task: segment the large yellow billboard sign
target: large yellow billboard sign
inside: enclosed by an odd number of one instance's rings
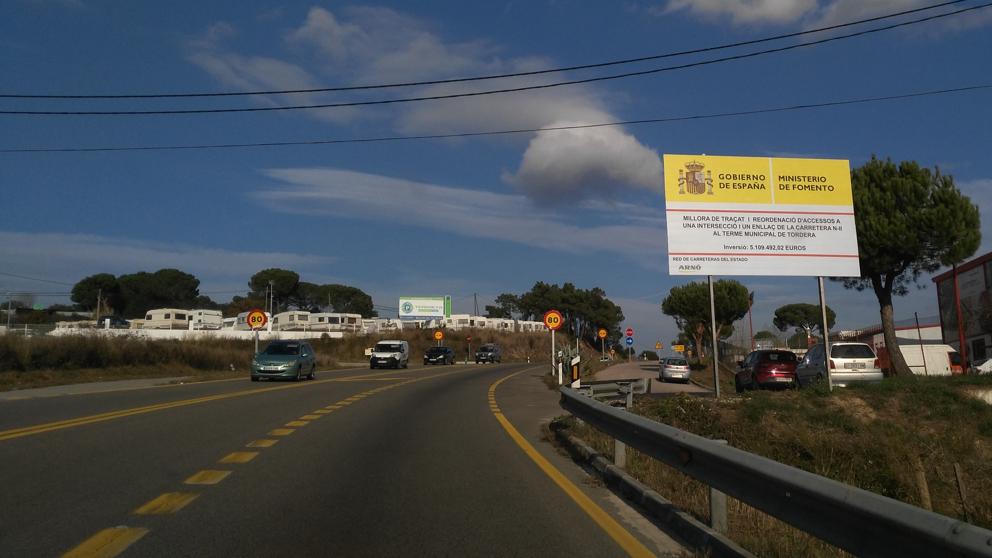
[[[691,155],[663,155],[670,273],[674,275],[771,275],[860,276],[849,164],[847,160],[739,157]]]

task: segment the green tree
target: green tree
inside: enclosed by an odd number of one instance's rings
[[[192,309],[199,298],[199,280],[194,276],[176,269],[166,268],[152,273],[144,272],[122,275],[118,279],[124,303],[123,314],[125,318],[141,318],[149,309],[169,307]]]
[[[537,281],[530,291],[519,296],[516,304],[522,319],[539,320],[547,310],[556,309],[562,313],[564,320],[562,330],[571,336],[576,336],[576,325],[580,328],[579,334],[586,343],[594,346],[598,344],[597,332],[599,328],[605,328],[610,334],[609,338],[620,338],[620,326],[624,318],[621,308],[606,297],[606,292],[597,287],[587,290],[577,288],[571,282],[560,286]],[[512,299],[502,299],[509,305]]]
[[[771,342],[773,346],[780,346],[781,341],[777,335],[770,331],[766,330],[760,330],[754,334],[755,341],[764,341],[766,340]]]
[[[811,338],[814,329],[819,329],[822,336],[822,313],[819,305],[799,303],[782,306],[775,310],[773,323],[780,331],[784,332],[791,327],[797,328],[805,332],[807,339]],[[836,313],[827,305],[826,310],[828,332],[835,324]]]
[[[299,274],[293,271],[276,268],[268,268],[255,273],[249,280],[249,289],[248,298],[259,300],[268,300],[269,288],[271,282],[273,298],[275,302],[273,312],[278,308],[288,309],[290,304],[298,303],[297,291],[300,280]]]
[[[79,305],[81,309],[88,311],[95,311],[99,294],[102,298],[100,304],[101,308],[108,308],[113,310],[101,310],[102,314],[119,313],[123,311],[124,305],[118,280],[114,275],[107,273],[101,273],[86,277],[75,284],[71,292],[71,300]]]
[[[979,209],[957,189],[951,176],[942,175],[938,168],[932,172],[915,162],[905,161],[897,165],[888,159],[882,161],[874,157],[864,165],[852,171],[852,183],[861,275],[857,278],[837,278],[846,288],[859,290],[872,289],[879,303],[884,340],[891,359],[890,372],[895,375],[911,375],[896,340],[893,313],[893,295],[904,296],[912,285],[919,284],[920,275],[960,262],[974,254],[981,242]]]
[[[486,306],[487,314],[493,307],[493,313],[487,315],[496,318],[505,318],[509,319],[521,313],[520,306],[520,297],[511,293],[502,293],[495,298],[495,306]]]
[[[709,288],[707,283],[692,282],[671,288],[669,295],[663,300],[661,307],[663,313],[674,318],[680,329],[688,336],[692,338],[696,354],[701,356],[706,353],[703,342],[706,338],[711,336],[712,325],[710,307]],[[719,280],[714,283],[714,292],[717,328],[719,337],[731,336],[733,330],[732,324],[746,315],[749,307],[749,291],[740,283],[733,280]]]

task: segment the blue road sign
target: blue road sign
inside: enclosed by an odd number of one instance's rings
[[[626,344],[629,346],[633,345],[634,341],[633,337],[626,337]]]

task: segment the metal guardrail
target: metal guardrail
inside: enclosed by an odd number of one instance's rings
[[[703,483],[857,556],[888,556],[911,557],[955,556],[992,557],[992,531],[820,476],[689,433],[604,404],[567,387],[562,387],[560,404],[565,410],[601,431]]]
[[[639,394],[643,394],[648,392],[650,388],[650,378],[643,378],[641,379],[587,382],[583,380],[582,385],[576,391],[584,395],[598,399],[609,398],[624,398],[628,393]]]

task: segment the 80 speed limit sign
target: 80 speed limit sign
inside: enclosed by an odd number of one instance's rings
[[[249,311],[246,318],[246,322],[250,329],[255,330],[264,328],[267,324],[268,320],[267,314],[262,310],[257,308]]]
[[[543,316],[543,322],[545,326],[552,330],[557,330],[563,325],[563,316],[558,310],[548,310]]]

